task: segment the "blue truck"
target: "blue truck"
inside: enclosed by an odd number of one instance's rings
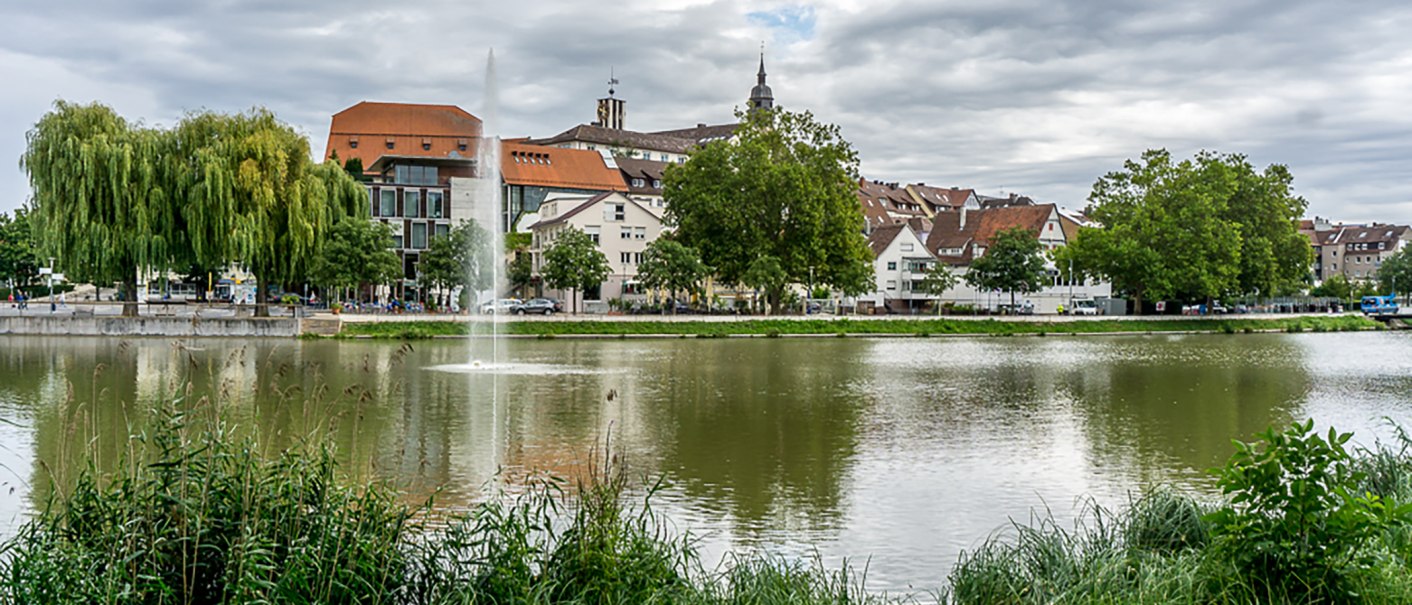
[[[1394,293],[1386,296],[1366,296],[1361,299],[1361,310],[1366,315],[1374,315],[1397,314],[1400,310]]]

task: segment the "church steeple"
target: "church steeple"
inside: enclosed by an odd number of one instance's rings
[[[762,43],[759,67],[757,75],[757,85],[752,89],[750,98],[748,103],[749,111],[765,110],[772,109],[774,105],[772,91],[766,82],[766,73],[764,61],[764,52]]]

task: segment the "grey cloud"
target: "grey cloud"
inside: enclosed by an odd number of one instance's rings
[[[628,104],[630,128],[653,129],[729,120],[753,83],[758,40],[770,40],[769,71],[778,102],[838,124],[859,149],[868,177],[1012,191],[1080,207],[1094,179],[1148,148],[1165,146],[1182,155],[1204,148],[1247,153],[1256,164],[1288,163],[1313,212],[1339,218],[1412,222],[1412,121],[1401,108],[1412,87],[1404,68],[1412,59],[1412,43],[1404,37],[1412,11],[1396,2],[1339,3],[1261,0],[1214,2],[983,0],[866,2],[863,7],[785,2],[623,0],[612,7],[572,2],[498,3],[445,0],[419,3],[153,0],[41,2],[22,0],[0,24],[0,68],[26,75],[25,91],[0,98],[0,160],[13,163],[27,129],[56,95],[77,94],[122,103],[150,123],[170,123],[191,109],[239,110],[263,104],[309,134],[315,151],[322,148],[330,114],[361,100],[454,103],[479,113],[486,50],[496,48],[501,104],[499,132],[509,135],[547,135],[587,120],[613,66]],[[813,37],[769,29],[750,12],[812,8]],[[15,207],[28,190],[19,171],[0,168],[0,210]]]

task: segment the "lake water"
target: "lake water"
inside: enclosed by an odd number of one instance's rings
[[[727,550],[751,550],[867,565],[870,589],[939,588],[959,552],[1039,508],[1070,520],[1087,497],[1114,506],[1145,486],[1165,483],[1213,494],[1207,469],[1224,463],[1234,439],[1306,416],[1354,432],[1363,443],[1390,432],[1387,417],[1412,426],[1412,337],[1383,332],[1279,335],[929,339],[720,339],[515,341],[507,344],[512,370],[498,375],[441,368],[466,362],[465,342],[191,341],[0,337],[0,532],[8,532],[49,495],[52,478],[72,478],[85,448],[97,453],[100,466],[114,465],[128,446],[126,435],[150,422],[153,404],[184,392],[187,404],[208,396],[242,427],[277,447],[319,430],[331,431],[351,472],[393,480],[415,500],[439,490],[438,506],[456,507],[475,502],[493,477],[512,485],[528,469],[571,475],[606,448],[622,454],[633,473],[666,480],[655,508],[698,537],[708,562]]]

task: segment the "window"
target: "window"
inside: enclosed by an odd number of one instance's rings
[[[625,265],[630,264],[632,259],[632,253],[628,252],[620,252],[620,262]]]
[[[391,138],[388,138],[385,143],[386,149],[390,150],[395,148],[395,140]]]
[[[450,225],[442,223],[444,224],[435,224],[435,233],[436,237],[443,237],[449,235]]]
[[[888,280],[886,283],[886,290],[897,290],[897,282],[894,280]]]
[[[426,196],[428,211],[428,218],[443,218],[443,192],[439,191],[427,191]]]
[[[368,191],[370,202],[370,210],[371,216],[375,217],[379,216],[379,212],[377,191],[369,187]]]
[[[417,222],[411,225],[411,235],[412,243],[411,248],[416,249],[425,249],[427,246],[427,226],[425,223]]]
[[[404,165],[398,165],[394,167],[394,181],[398,183],[417,185],[433,185],[438,184],[438,168],[434,166]]]
[[[620,228],[620,239],[631,239],[633,234],[633,228],[624,226]]]
[[[887,264],[887,270],[891,271],[897,269],[897,262],[893,261],[889,261]]]
[[[404,190],[403,195],[403,216],[406,218],[416,218],[420,217],[420,192],[415,190]]]
[[[908,261],[908,271],[914,273],[924,273],[927,269],[929,264],[925,261]]]
[[[621,222],[625,220],[625,208],[624,204],[606,204],[604,207],[604,222]]]
[[[664,154],[660,154],[660,161],[664,162],[668,162],[669,158],[668,154],[662,153]]]
[[[646,227],[633,227],[634,239],[641,240],[645,240],[646,231]]]
[[[901,252],[910,252],[914,251],[914,244],[909,242],[901,243]]]
[[[586,226],[584,229],[584,233],[588,235],[595,245],[600,244],[600,226]]]
[[[631,179],[631,186],[633,187],[640,188],[645,187],[645,180],[642,178],[635,178],[637,177]]]
[[[396,190],[392,189],[380,189],[380,206],[378,215],[384,217],[391,217],[396,216]]]
[[[638,252],[633,255],[635,264],[641,264],[643,255],[644,254],[640,252]]]
[[[393,235],[393,249],[400,249],[404,248],[404,239],[400,233]]]
[[[658,179],[654,179],[652,182],[652,188],[659,189],[662,187],[662,182]]]
[[[902,292],[911,292],[913,288],[913,282],[909,280],[902,280]]]
[[[621,222],[625,220],[625,204],[614,204],[614,221]]]

